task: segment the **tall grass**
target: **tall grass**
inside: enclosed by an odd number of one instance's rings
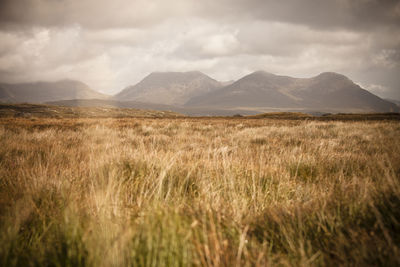
[[[0,266],[255,266],[276,265],[293,266],[382,265],[400,265],[400,125],[396,122],[320,122],[280,120],[188,119],[40,119],[1,119],[0,124]]]

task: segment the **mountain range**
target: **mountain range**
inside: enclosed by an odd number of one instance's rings
[[[262,71],[258,71],[246,76],[232,84],[218,90],[195,97],[189,100],[185,105],[190,106],[216,107],[227,108],[238,107],[245,108],[299,110],[316,110],[330,112],[383,112],[398,111],[398,107],[392,103],[382,99],[362,88],[343,75],[331,72],[322,73],[316,77],[308,78],[295,78],[276,75]]]
[[[99,93],[80,81],[70,80],[62,80],[55,82],[44,82],[24,83],[14,84],[0,83],[0,102],[11,103],[20,103],[24,102],[29,103],[44,103],[50,101],[55,101],[73,99],[107,99],[109,96]]]
[[[49,103],[55,105],[80,106],[107,106],[139,108],[161,110],[170,110],[190,115],[211,115],[256,114],[271,111],[298,111],[311,113],[316,112],[346,113],[357,112],[399,112],[400,108],[395,104],[379,97],[362,88],[344,75],[331,72],[322,73],[312,78],[295,78],[277,75],[263,71],[254,72],[234,82],[219,82],[198,71],[190,72],[159,72],[151,73],[135,85],[127,87],[114,96],[108,96],[95,91],[80,81],[66,80],[55,82],[43,82],[16,84],[0,83],[0,102],[17,103],[23,102],[36,103]]]

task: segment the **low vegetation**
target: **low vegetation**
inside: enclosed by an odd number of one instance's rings
[[[340,265],[363,266],[394,266],[400,264],[400,124],[396,121],[327,121],[272,119],[248,119],[239,117],[207,119],[186,118],[164,119],[140,118],[105,119],[85,118],[0,118],[0,266],[264,266],[268,265],[299,266],[336,266]]]
[[[123,118],[152,117],[164,118],[167,117],[179,117],[183,115],[170,111],[162,111],[148,110],[129,108],[119,108],[110,106],[98,107],[74,107],[38,104],[0,104],[0,117],[11,117],[34,118]]]

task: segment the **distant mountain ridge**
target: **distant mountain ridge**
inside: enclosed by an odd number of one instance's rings
[[[241,108],[251,108],[268,109],[266,108],[289,110],[314,110],[330,112],[398,112],[399,108],[394,104],[382,99],[375,95],[363,89],[359,86],[343,75],[331,72],[327,72],[311,78],[294,78],[286,76],[281,76],[262,71],[257,71],[246,76],[230,85],[224,87],[209,93],[195,97],[186,102],[184,106],[196,107],[200,107]]]
[[[175,105],[182,105],[193,97],[214,91],[214,90],[223,86],[221,83],[198,71],[193,71],[189,72],[154,72],[145,77],[145,78],[135,85],[129,86],[121,91],[121,92],[115,95],[115,99],[125,101],[133,100],[135,101],[160,104]]]
[[[13,103],[50,103],[55,105],[78,106],[96,106],[164,110],[169,110],[188,115],[197,115],[204,116],[211,115],[260,114],[258,113],[287,111],[294,112],[304,112],[312,114],[335,113],[395,112],[400,112],[400,107],[365,90],[345,76],[337,73],[329,72],[322,73],[312,78],[297,78],[277,75],[263,71],[256,71],[234,82],[219,82],[198,71],[190,72],[155,72],[150,74],[134,86],[129,86],[114,96],[108,96],[95,91],[82,82],[70,80],[66,80],[55,82],[43,82],[16,84],[0,83],[0,102]]]
[[[0,102],[13,103],[20,103],[24,102],[31,103],[42,103],[50,101],[54,101],[74,99],[106,99],[110,97],[94,90],[82,82],[73,80],[60,80],[62,81],[50,82],[42,82],[22,83],[16,84],[0,83]]]

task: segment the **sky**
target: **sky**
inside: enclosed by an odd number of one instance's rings
[[[127,86],[135,84],[151,72],[158,71],[187,71],[198,70],[220,81],[236,80],[254,71],[263,70],[277,74],[298,77],[313,77],[322,72],[331,71],[344,74],[364,88],[382,97],[400,100],[400,0],[183,0],[0,0],[0,82],[15,83],[37,81],[54,81],[64,79],[76,79],[88,84],[91,88],[109,94],[115,94]]]

